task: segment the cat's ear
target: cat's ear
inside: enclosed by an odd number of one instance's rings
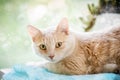
[[[42,34],[42,32],[38,29],[37,28],[32,26],[33,25],[28,25],[27,28],[29,34],[33,41],[34,42],[41,38]]]
[[[63,18],[59,23],[56,30],[58,31],[56,32],[64,32],[67,36],[69,33],[69,27],[67,18]]]

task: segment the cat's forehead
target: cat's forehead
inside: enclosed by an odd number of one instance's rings
[[[43,32],[43,38],[51,38],[55,37],[56,33],[55,35],[55,31],[47,31]]]
[[[55,32],[56,28],[57,27],[51,26],[49,27],[48,27],[43,30],[43,34],[46,35],[47,34],[51,34]]]
[[[55,43],[60,41],[60,42],[64,41],[66,37],[61,34],[59,34],[55,32],[49,32],[49,34],[47,33],[45,33],[41,39],[42,42],[49,43]]]
[[[60,33],[56,31],[56,27],[52,27],[54,26],[50,27],[49,27],[43,30],[42,31],[42,35],[41,40],[44,41],[59,41],[60,39],[60,41],[65,39],[66,37],[66,35],[62,32]]]

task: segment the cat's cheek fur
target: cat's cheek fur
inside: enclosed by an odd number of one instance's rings
[[[41,53],[40,49],[37,47],[35,43],[33,43],[33,49],[34,53],[35,53],[39,56],[46,59],[46,60],[50,61],[50,58],[49,58],[47,53],[43,54],[45,53]]]
[[[32,46],[34,53],[35,53],[39,56],[45,58],[46,58],[45,55],[44,55],[41,53],[40,53],[39,49],[33,41]]]
[[[66,57],[70,56],[75,48],[75,38],[71,35],[69,35],[66,40],[65,42],[65,46],[64,49],[61,50],[61,51],[54,53],[57,54],[54,59],[55,62],[57,62],[65,58]]]
[[[52,62],[56,62],[54,63],[58,62],[64,58],[64,54],[66,53],[62,52],[60,53],[55,53],[58,54],[54,56],[56,57],[54,57]]]

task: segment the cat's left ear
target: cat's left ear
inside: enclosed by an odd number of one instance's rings
[[[42,36],[42,32],[38,29],[35,27],[31,25],[28,25],[27,28],[28,31],[30,36],[31,36],[31,37],[33,41],[34,42],[35,42],[41,38]]]
[[[64,32],[67,36],[69,33],[69,27],[67,18],[63,18],[59,23],[57,27],[57,32]]]

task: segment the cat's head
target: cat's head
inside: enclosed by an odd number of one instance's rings
[[[53,62],[57,62],[70,55],[72,52],[74,48],[74,38],[69,31],[69,27],[68,22],[66,18],[64,18],[64,20],[63,18],[55,29],[47,29],[46,31],[42,31],[30,25],[28,27],[28,31],[32,39],[34,48],[36,53],[48,60]]]

